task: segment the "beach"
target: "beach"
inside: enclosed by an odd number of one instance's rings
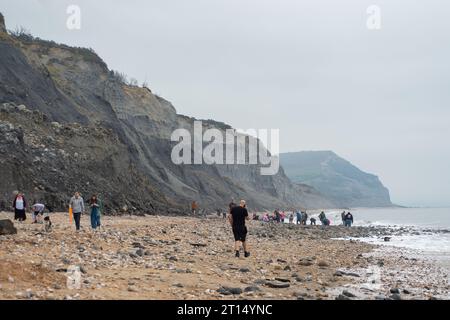
[[[128,216],[102,217],[103,230],[94,232],[89,229],[88,215],[82,218],[83,231],[76,233],[66,213],[52,215],[53,232],[45,233],[42,225],[29,223],[15,224],[19,234],[0,236],[0,299],[224,299],[439,299],[448,298],[448,278],[438,265],[411,255],[404,250],[372,244],[357,240],[371,237],[386,237],[397,231],[379,227],[303,226],[252,221],[248,223],[251,258],[234,258],[232,232],[227,220],[217,217]],[[68,272],[75,267],[80,270],[76,288],[68,286]],[[0,218],[11,218],[12,213],[1,213]]]

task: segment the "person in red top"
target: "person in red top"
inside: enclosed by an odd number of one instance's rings
[[[23,193],[22,192],[18,192],[14,199],[13,204],[14,214],[15,212],[14,220],[17,220],[21,222],[26,220],[26,207],[27,205],[26,200]]]
[[[198,205],[196,201],[193,201],[191,205],[191,211],[193,215],[195,215],[198,209]]]

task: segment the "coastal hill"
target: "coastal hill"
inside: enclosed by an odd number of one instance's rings
[[[170,160],[173,143],[170,138],[175,129],[184,128],[191,132],[196,119],[178,114],[170,101],[156,95],[146,86],[138,86],[136,82],[128,81],[123,74],[109,69],[105,62],[91,49],[73,47],[36,38],[24,31],[7,32],[2,15],[0,21],[0,129],[2,133],[0,144],[2,155],[0,170],[0,210],[9,208],[13,190],[22,189],[29,199],[44,201],[56,210],[65,209],[68,197],[78,189],[86,197],[98,192],[104,198],[107,212],[164,213],[186,213],[192,200],[196,200],[202,210],[224,209],[231,198],[245,198],[252,209],[267,209],[293,207],[319,208],[335,206],[313,189],[294,185],[281,168],[277,175],[260,176],[261,165],[176,165]],[[231,126],[211,120],[205,120],[202,127],[219,129],[222,133]]]
[[[388,189],[383,185],[377,176],[362,171],[348,161],[340,157],[331,151],[303,151],[297,152],[280,154],[280,161],[287,175],[293,182],[300,183],[312,186],[324,196],[329,199],[340,207],[383,207],[392,205]]]

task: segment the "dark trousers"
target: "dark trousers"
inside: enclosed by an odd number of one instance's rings
[[[20,221],[25,221],[26,219],[26,214],[25,209],[19,210],[20,209],[15,209],[15,215],[14,219]]]
[[[79,213],[73,213],[74,220],[75,222],[76,230],[80,230],[80,226],[81,212],[77,212]]]

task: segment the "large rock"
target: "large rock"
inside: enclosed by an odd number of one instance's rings
[[[17,234],[17,230],[14,226],[13,222],[10,220],[0,220],[0,235],[6,235]]]

